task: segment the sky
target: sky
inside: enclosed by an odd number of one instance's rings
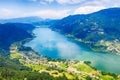
[[[0,0],[0,19],[16,18],[20,17],[37,16],[42,18],[59,19],[65,17],[69,15],[82,14],[87,14],[98,11],[102,9],[117,7],[120,7],[120,0]]]

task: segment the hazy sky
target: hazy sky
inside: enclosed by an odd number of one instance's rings
[[[97,11],[102,9],[114,7],[120,7],[120,0],[0,0],[0,19],[9,18],[21,17],[30,16],[39,16],[43,18],[61,18],[69,15],[78,14],[85,14]]]

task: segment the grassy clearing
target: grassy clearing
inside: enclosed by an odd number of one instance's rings
[[[12,59],[16,58],[19,59],[23,57],[23,55],[19,53],[12,53],[14,54],[10,54],[10,58]]]
[[[102,74],[100,77],[102,80],[115,80],[112,76],[106,75],[103,76]]]
[[[35,64],[27,64],[24,66],[26,66],[32,69],[32,71],[38,71],[44,69],[46,69],[48,67],[46,66]]]
[[[94,69],[93,69],[89,66],[83,63],[84,64],[77,64],[73,66],[75,68],[79,71],[84,72],[88,72],[89,73],[94,71]]]

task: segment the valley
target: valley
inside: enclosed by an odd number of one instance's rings
[[[70,15],[61,19],[43,19],[39,17],[34,16],[32,17],[27,17],[8,19],[1,19],[0,22],[0,80],[120,80],[120,27],[119,29],[120,23],[120,8],[111,8],[107,9],[104,9],[97,12],[92,13],[88,14],[82,14]]]
[[[39,54],[55,59],[68,59],[84,61],[89,61],[91,62],[91,66],[95,67],[97,69],[108,72],[120,74],[119,71],[120,73],[119,69],[120,65],[119,60],[120,62],[120,56],[117,55],[112,53],[102,52],[94,51],[89,48],[89,47],[84,44],[77,42],[73,39],[65,37],[65,36],[57,32],[53,31],[49,28],[45,26],[46,27],[40,27],[35,29],[33,32],[36,36],[36,38],[35,38],[31,41],[25,44],[25,46],[31,47],[33,49],[39,53],[37,54]],[[42,36],[43,35],[45,36]]]

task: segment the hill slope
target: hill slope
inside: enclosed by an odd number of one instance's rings
[[[120,14],[120,8],[111,8],[109,9],[105,9],[91,14],[83,15],[75,15],[69,16],[65,18],[64,18],[53,25],[50,27],[54,30],[60,31],[62,33],[66,34],[67,36],[75,38],[75,39],[84,43],[89,44],[90,47],[95,50],[105,51],[109,51],[117,53],[120,53],[120,45],[117,44],[120,44]]]
[[[7,23],[5,24],[0,24],[0,48],[5,50],[9,50],[10,45],[15,42],[21,41],[28,38],[32,38],[33,37],[31,33],[30,32],[34,27],[34,26],[27,24],[14,23],[12,24]]]

